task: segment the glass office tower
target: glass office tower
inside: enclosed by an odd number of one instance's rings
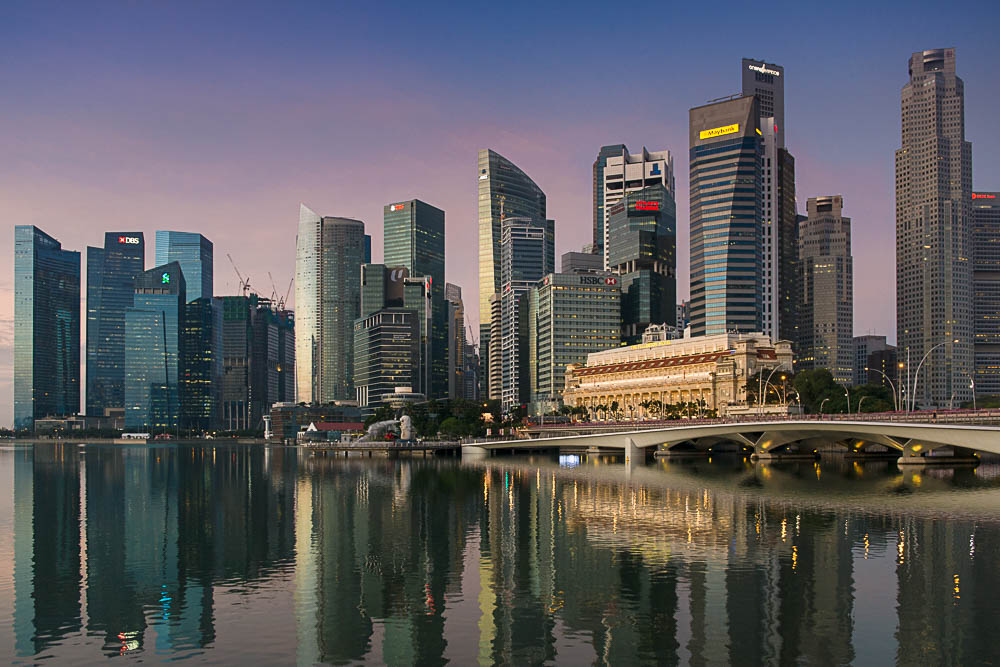
[[[185,277],[187,288],[187,297],[189,301],[213,296],[213,243],[199,233],[156,230],[155,264],[159,266],[172,262],[178,262]]]
[[[593,178],[593,221],[592,225],[593,239],[590,249],[592,253],[602,256],[602,269],[603,265],[605,234],[605,169],[609,158],[628,154],[627,147],[623,144],[602,146],[595,161],[592,166]]]
[[[977,395],[1000,395],[1000,192],[973,192],[972,197],[972,224],[974,317],[974,351],[975,355],[974,390]]]
[[[86,403],[86,414],[90,416],[103,416],[106,409],[119,409],[124,407],[124,377],[125,311],[133,305],[135,278],[144,271],[144,238],[142,232],[105,232],[104,247],[87,247]]]
[[[446,398],[448,394],[448,336],[447,307],[444,296],[445,274],[445,212],[422,201],[416,199],[384,206],[384,264],[389,267],[405,267],[412,276],[429,276],[431,280],[432,311],[431,352],[431,381],[429,398]]]
[[[59,242],[36,227],[18,224],[15,228],[14,261],[14,429],[32,429],[35,420],[44,417],[78,414],[80,405],[80,252],[63,250]]]
[[[690,109],[690,323],[692,336],[760,331],[762,304],[762,134],[759,127],[759,113],[756,99],[751,95]]]
[[[345,218],[320,216],[301,204],[296,249],[295,300],[296,307],[295,346],[297,400],[301,402],[327,403],[338,400],[354,400],[353,359],[354,322],[360,317],[361,266],[370,250],[370,237],[365,235],[363,221]]]
[[[181,414],[180,395],[181,329],[186,303],[186,288],[184,276],[179,263],[173,262],[143,272],[136,280],[132,307],[125,312],[125,423],[127,431],[136,432],[166,431],[178,427]]]
[[[491,297],[501,289],[500,254],[501,218],[506,217],[526,217],[533,220],[544,220],[546,216],[546,198],[544,192],[519,168],[506,158],[491,150],[479,150],[478,159],[479,281],[481,382],[483,395],[488,395],[491,360],[490,343]],[[554,267],[554,246],[553,242],[553,262]]]
[[[676,205],[669,191],[662,185],[658,184],[625,194],[625,198],[607,208],[609,229],[607,254],[610,270],[620,276],[621,304],[621,336],[623,341],[629,344],[641,342],[643,331],[651,324],[675,325],[676,313]]]

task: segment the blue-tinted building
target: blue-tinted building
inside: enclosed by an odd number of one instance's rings
[[[15,226],[14,272],[14,427],[31,429],[38,418],[76,414],[80,408],[80,252],[63,250],[59,242],[36,227],[28,225]]]
[[[156,235],[155,262],[158,267],[173,262],[178,262],[185,277],[187,288],[187,297],[189,301],[213,296],[213,243],[199,233],[157,230]]]
[[[128,431],[149,432],[178,428],[181,413],[180,395],[181,329],[186,303],[186,288],[184,276],[179,263],[172,262],[143,272],[136,280],[132,307],[125,312],[125,424]]]
[[[144,238],[142,232],[105,232],[104,247],[87,247],[86,401],[86,415],[101,416],[107,409],[124,407],[124,382],[125,312],[133,303],[135,278],[144,271]]]
[[[186,429],[205,430],[213,428],[220,413],[223,367],[223,311],[221,299],[203,297],[185,303],[182,319],[180,347],[181,351],[180,366],[181,427]]]
[[[608,158],[628,154],[627,147],[623,144],[602,146],[593,165],[593,243],[591,247],[594,253],[603,257],[605,237],[605,178],[604,173]]]

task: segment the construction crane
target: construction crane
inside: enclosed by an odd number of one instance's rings
[[[294,280],[294,276],[290,281],[284,297],[280,298],[278,302],[278,310],[282,312],[285,308],[285,305],[289,297],[292,286]]]
[[[247,297],[250,291],[250,284],[249,277],[244,279],[230,254],[227,253],[227,257],[231,263],[238,277],[241,292],[244,297]]]

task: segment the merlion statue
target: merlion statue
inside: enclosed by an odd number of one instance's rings
[[[414,438],[412,419],[409,415],[404,415],[399,419],[400,427],[400,439],[406,441],[413,440]]]

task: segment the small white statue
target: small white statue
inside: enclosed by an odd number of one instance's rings
[[[412,440],[414,435],[413,430],[412,418],[408,415],[403,415],[400,419],[400,439],[406,441]]]

